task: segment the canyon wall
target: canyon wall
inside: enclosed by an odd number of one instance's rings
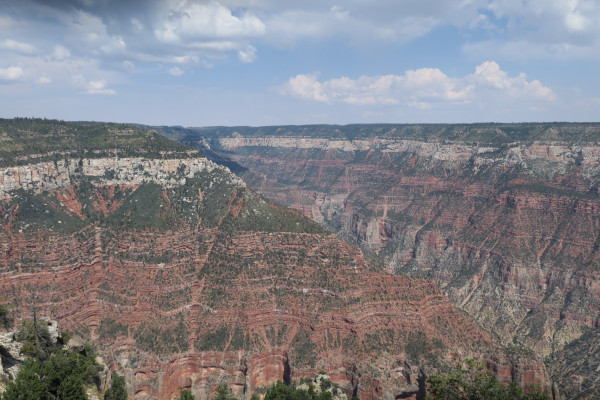
[[[0,200],[11,198],[11,192],[18,190],[31,190],[35,195],[47,191],[68,188],[79,176],[92,179],[99,185],[105,186],[126,185],[139,185],[145,183],[155,183],[169,188],[184,184],[187,178],[193,178],[198,174],[204,172],[210,172],[215,168],[226,172],[226,169],[204,158],[166,159],[157,159],[138,157],[118,157],[98,158],[60,159],[56,161],[37,162],[0,169]],[[245,186],[241,179],[232,177],[238,185]]]
[[[481,124],[453,126],[330,126],[191,129],[177,137],[180,141],[204,149],[240,165],[241,175],[249,186],[273,200],[295,208],[336,232],[340,237],[357,244],[393,273],[427,278],[435,281],[453,303],[467,312],[506,343],[522,345],[547,358],[583,335],[600,328],[600,260],[599,256],[600,220],[600,124]],[[582,378],[582,392],[593,393],[600,389],[593,379]],[[557,376],[564,388],[574,387],[567,373]],[[562,362],[575,358],[563,355]]]
[[[20,318],[36,313],[58,320],[62,328],[90,339],[100,350],[110,368],[126,375],[131,399],[173,399],[182,387],[191,389],[198,399],[206,399],[220,383],[227,383],[241,400],[279,380],[290,381],[324,370],[348,395],[357,394],[361,399],[424,398],[426,376],[466,358],[484,359],[500,379],[552,389],[542,360],[532,354],[504,347],[457,310],[431,281],[385,273],[366,261],[359,249],[340,240],[300,214],[276,205],[246,188],[244,183],[226,169],[200,157],[154,158],[148,156],[76,158],[59,155],[52,161],[23,158],[20,164],[0,168],[0,294],[9,300]]]

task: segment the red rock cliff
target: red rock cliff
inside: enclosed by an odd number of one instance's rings
[[[68,183],[55,189],[20,191],[8,190],[0,205],[0,294],[12,299],[20,316],[27,316],[33,307],[97,344],[112,367],[126,374],[131,398],[173,399],[181,388],[189,388],[200,398],[207,398],[222,381],[228,383],[240,399],[280,379],[287,381],[324,370],[347,391],[367,400],[394,397],[423,397],[425,375],[443,366],[468,357],[485,359],[499,371],[518,371],[509,378],[550,388],[545,369],[534,356],[497,358],[505,352],[487,333],[457,311],[433,283],[422,279],[390,275],[370,267],[358,249],[341,241],[298,214],[279,207],[252,193],[224,170],[206,163],[192,174],[184,161],[164,177],[152,178],[138,172],[139,181],[111,181],[128,176],[128,162],[118,163],[121,172],[86,175],[75,170]]]

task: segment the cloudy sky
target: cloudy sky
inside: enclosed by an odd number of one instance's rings
[[[193,126],[384,122],[600,121],[600,0],[141,0],[0,0],[0,117],[29,116],[77,120],[93,120]]]

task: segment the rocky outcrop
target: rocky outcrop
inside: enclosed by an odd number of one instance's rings
[[[27,357],[20,353],[24,343],[18,340],[16,336],[16,331],[0,332],[0,394],[4,392],[8,383],[15,380],[20,370],[22,365]],[[47,326],[49,335],[50,343],[56,344],[59,336],[58,322],[44,317],[41,321]]]
[[[14,331],[9,331],[11,332],[0,333],[0,394],[6,390],[6,386],[9,382],[14,380],[16,377],[24,360],[24,356],[21,355],[21,350],[22,344],[14,339]]]
[[[23,364],[29,356],[22,354],[22,349],[26,343],[19,341],[18,330],[0,333],[0,397],[6,389],[8,384],[16,379],[20,371]],[[49,343],[69,353],[72,352],[85,353],[85,343],[82,338],[75,336],[71,337],[67,343],[59,343],[60,334],[58,325],[58,321],[44,317],[37,321],[44,323],[48,330]],[[99,367],[98,376],[97,374],[99,387],[92,385],[86,385],[85,390],[90,400],[101,400],[100,392],[104,392],[107,388],[107,384],[109,381],[109,371],[101,357],[96,357],[96,361]]]
[[[518,142],[505,143],[495,146],[487,144],[482,145],[447,141],[439,141],[407,140],[397,138],[373,137],[365,140],[357,139],[356,140],[281,136],[257,137],[243,137],[234,133],[231,137],[217,137],[210,141],[212,150],[230,151],[236,153],[245,148],[300,149],[351,152],[371,152],[376,151],[390,154],[399,153],[408,153],[417,157],[424,157],[439,161],[458,162],[472,161],[476,166],[494,165],[500,162],[508,166],[512,166],[532,161],[541,160],[564,163],[576,163],[588,166],[600,164],[600,150],[596,144],[570,144],[563,142],[537,142],[523,145]],[[497,154],[502,150],[504,154]]]
[[[38,312],[55,316],[63,327],[95,342],[110,367],[126,376],[131,399],[173,399],[181,388],[190,388],[197,398],[206,399],[221,382],[229,384],[238,398],[245,398],[279,380],[291,381],[324,370],[348,396],[355,392],[364,400],[407,397],[422,398],[425,376],[444,366],[469,357],[485,360],[500,372],[501,379],[518,379],[521,383],[536,384],[550,391],[550,382],[543,365],[531,354],[511,356],[487,333],[456,310],[433,283],[424,279],[390,275],[367,263],[359,249],[341,241],[298,213],[277,206],[245,188],[237,177],[205,160],[183,161],[81,159],[74,164],[87,166],[70,174],[71,162],[64,164],[70,186],[36,188],[37,180],[19,190],[6,190],[7,195],[0,203],[0,295],[10,298],[19,317],[32,313],[31,294],[35,292]],[[58,168],[55,176],[44,178],[45,182],[59,182]]]
[[[217,170],[226,171],[225,167],[220,166],[204,158],[166,159],[158,159],[138,157],[127,158],[116,157],[112,158],[87,158],[60,160],[53,162],[43,162],[11,167],[0,169],[0,200],[11,198],[10,193],[17,190],[29,190],[37,194],[47,191],[68,188],[75,181],[83,177],[92,178],[91,182],[100,186],[131,185],[139,185],[145,183],[154,183],[167,187],[174,187],[185,183],[185,179],[192,178],[203,172],[210,172]],[[239,186],[246,186],[242,180],[232,177]]]
[[[598,241],[600,234],[600,126],[596,124],[521,124],[507,125],[482,124],[453,126],[401,125],[326,127],[219,128],[190,131],[182,139],[185,143],[209,146],[212,152],[239,164],[249,186],[274,200],[295,208],[381,259],[390,272],[433,279],[453,303],[467,312],[508,343],[522,344],[544,357],[553,354],[591,328],[597,330],[600,323],[600,305]]]
[[[225,238],[211,239],[212,231],[152,234],[155,256],[172,246],[174,236],[182,256],[170,262],[155,261],[133,262],[137,249],[143,249],[142,235],[118,234],[110,230],[100,232],[102,246],[98,260],[40,269],[33,273],[4,272],[0,287],[1,293],[10,293],[17,302],[21,313],[27,314],[28,287],[39,292],[42,311],[56,313],[63,326],[92,337],[108,359],[130,379],[132,397],[171,399],[183,388],[191,388],[199,398],[206,398],[220,383],[227,382],[241,398],[280,379],[289,381],[325,369],[334,381],[351,393],[355,390],[365,399],[378,399],[394,394],[418,393],[419,381],[438,366],[468,357],[485,358],[492,364],[510,365],[518,360],[494,360],[494,354],[502,352],[488,335],[457,313],[435,286],[424,280],[387,275],[371,271],[358,251],[334,238],[315,234],[240,232]],[[524,382],[547,386],[549,381],[542,365],[532,363],[537,373],[523,375]],[[27,244],[38,240],[34,237],[31,242],[21,242],[33,255],[44,257],[42,264],[53,258],[47,246],[38,250]],[[92,258],[97,249],[92,245],[86,250]],[[197,242],[198,237],[208,238],[209,242]],[[55,242],[47,236],[46,243]],[[501,375],[511,380],[513,375]]]
[[[311,387],[314,392],[318,394],[325,392],[331,393],[333,400],[346,400],[349,398],[347,396],[338,384],[332,384],[330,376],[324,373],[319,373],[313,379],[311,378],[304,381],[304,382],[297,386],[298,389],[309,391]]]
[[[574,341],[552,355],[549,364],[551,373],[556,384],[556,389],[560,391],[563,399],[595,399],[599,396],[597,388],[600,383],[600,376],[598,373],[600,370],[600,331],[596,329],[587,331],[578,339]]]

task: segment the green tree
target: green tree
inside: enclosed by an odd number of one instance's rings
[[[287,386],[283,381],[279,381],[266,392],[264,400],[332,400],[332,393],[328,391],[318,393],[314,390],[314,386],[310,385],[308,390],[298,389],[295,385]]]
[[[280,380],[275,384],[267,391],[265,395],[264,400],[285,400],[290,399],[293,397],[292,395],[295,388],[290,387]]]
[[[524,390],[515,383],[504,385],[497,381],[489,371],[485,370],[483,363],[479,363],[473,360],[467,360],[464,367],[460,365],[454,370],[446,374],[434,375],[428,378],[429,387],[427,397],[428,400],[547,400],[548,396],[540,391],[536,388],[531,388],[530,393],[525,393]]]
[[[195,400],[195,398],[192,393],[189,389],[183,389],[182,391],[181,389],[179,396],[175,399],[178,400]]]
[[[1,400],[86,400],[85,385],[97,385],[99,380],[99,367],[93,357],[75,353],[68,353],[61,351],[52,355],[46,360],[40,360],[33,358],[27,359],[14,382],[10,382]]]
[[[124,377],[119,375],[115,373],[111,377],[111,387],[106,391],[104,396],[104,400],[127,400],[128,397]]]
[[[17,331],[15,333],[15,339],[23,343],[21,351],[23,354],[41,359],[45,359],[53,351],[51,337],[45,320],[39,320],[34,323],[32,320],[23,320],[21,324],[17,327]]]
[[[236,399],[233,395],[232,391],[226,383],[219,385],[216,390],[216,395],[214,399],[215,400],[236,400]]]
[[[13,324],[13,318],[12,318],[9,310],[4,304],[0,304],[0,328],[7,329],[8,329],[12,328]]]

